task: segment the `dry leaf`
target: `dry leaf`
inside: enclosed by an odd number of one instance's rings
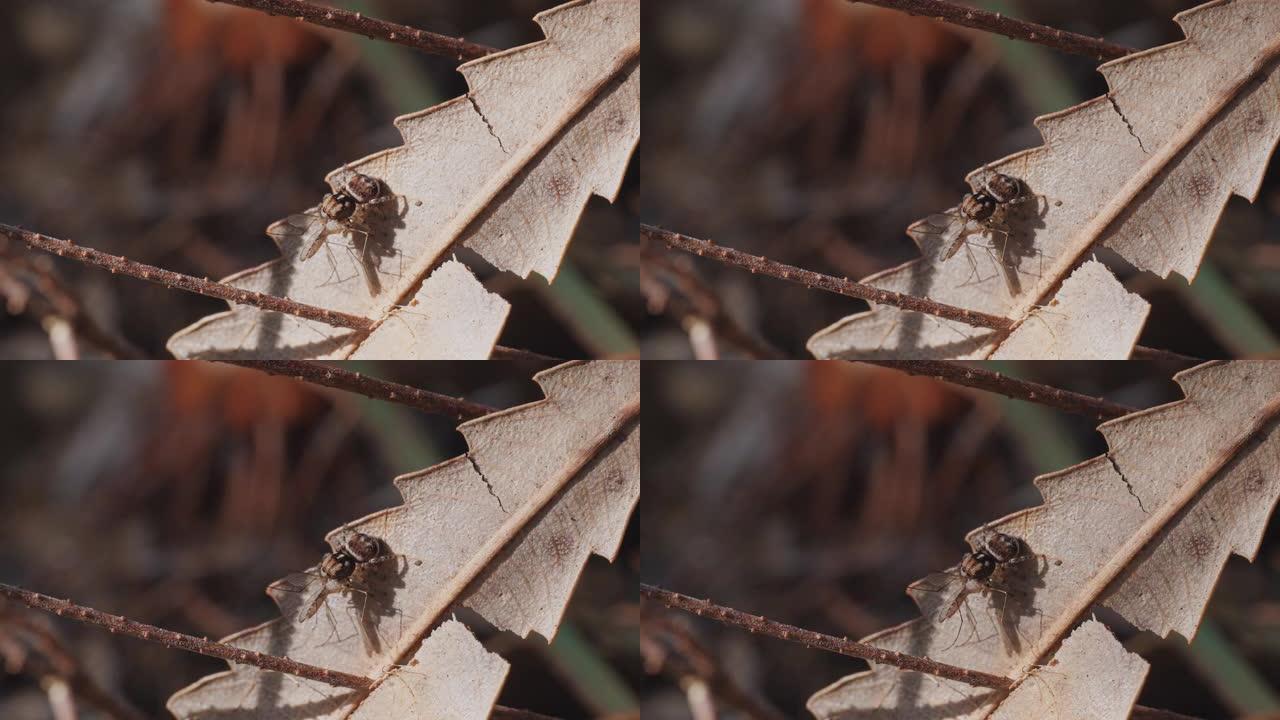
[[[1035,120],[1045,144],[1007,157],[971,173],[967,179],[976,191],[994,170],[1021,179],[1031,199],[1010,210],[1007,238],[999,231],[976,237],[949,261],[941,259],[946,250],[936,232],[946,216],[933,216],[908,228],[925,257],[867,278],[871,285],[1008,318],[1026,327],[1042,305],[1079,326],[1116,294],[1112,278],[1079,283],[1067,297],[1058,286],[1103,244],[1137,267],[1166,277],[1172,272],[1194,278],[1211,233],[1231,193],[1254,199],[1280,132],[1280,113],[1273,111],[1280,84],[1275,62],[1280,49],[1280,5],[1270,0],[1218,0],[1177,15],[1187,40],[1134,54],[1099,66],[1111,89],[1109,94]],[[1146,304],[1127,298],[1111,307],[1107,324],[1125,331],[1119,338],[1103,327],[1049,344],[1019,341],[1016,354],[1004,349],[996,331],[884,306],[847,318],[813,335],[807,347],[818,358],[984,358],[996,355],[1026,358],[1127,357],[1146,315]]]
[[[549,639],[554,636],[570,594],[590,553],[613,559],[639,494],[639,364],[632,361],[566,364],[534,376],[545,391],[545,400],[489,415],[459,426],[471,450],[465,455],[395,480],[405,503],[358,520],[328,535],[335,550],[356,530],[382,539],[394,559],[357,571],[355,591],[329,593],[309,618],[305,611],[313,597],[296,590],[315,584],[313,576],[298,573],[273,586],[271,593],[282,609],[282,617],[228,638],[232,644],[374,679],[382,689],[403,661],[451,610],[465,604],[495,626],[524,636],[534,631]],[[238,665],[232,671],[207,678],[171,697],[169,708],[180,718],[274,717],[309,718],[348,717],[365,699],[353,691]],[[425,661],[411,669],[427,674],[426,685],[406,685],[432,698],[470,687],[487,687],[499,669],[493,662],[451,666],[442,680],[440,664]]]
[[[1024,321],[991,353],[992,360],[1046,357],[1085,359],[1108,359],[1126,357],[1131,351],[1151,306],[1140,297],[1127,292],[1107,268],[1095,260],[1090,260],[1076,269],[1064,283],[1049,305],[1032,309]]]
[[[868,637],[872,644],[1026,682],[1092,606],[1106,605],[1134,625],[1164,636],[1173,631],[1191,639],[1229,552],[1251,558],[1256,554],[1269,516],[1280,495],[1280,373],[1263,361],[1204,364],[1175,376],[1187,398],[1100,425],[1110,449],[1107,454],[1035,480],[1045,502],[992,523],[990,528],[1022,538],[1032,555],[994,589],[968,595],[955,613],[940,622],[935,610],[949,598],[933,591],[950,576],[935,573],[910,591],[926,616]],[[1002,702],[1002,692],[876,665],[873,671],[844,679],[812,696],[808,706],[818,718],[844,718],[876,707],[879,718],[939,718],[984,717]],[[989,531],[982,527],[968,536],[972,546]]]
[[[406,708],[415,708],[414,717],[424,720],[456,720],[488,717],[497,698],[509,667],[508,663],[499,656],[488,652],[461,622],[450,620],[442,624],[422,645],[410,667],[393,668],[381,683],[350,716],[351,720],[382,720],[403,716]]]
[[[1128,652],[1103,624],[1095,620],[1087,620],[1069,636],[1056,654],[1053,666],[1035,670],[1005,699],[991,716],[989,720],[1024,720],[1031,717],[1040,720],[1124,720],[1129,717],[1150,665],[1138,656]]]
[[[371,233],[334,234],[307,260],[302,259],[311,245],[287,234],[298,230],[297,215],[273,225],[269,232],[281,238],[282,258],[226,278],[231,285],[371,319],[378,326],[372,335],[243,305],[202,320],[173,335],[167,347],[180,358],[344,358],[353,356],[387,358],[487,357],[510,308],[505,300],[484,290],[466,267],[445,261],[460,244],[474,250],[495,266],[527,278],[533,271],[553,280],[586,201],[593,193],[613,200],[639,136],[639,2],[635,0],[576,0],[535,16],[548,39],[460,65],[470,87],[470,94],[395,120],[405,144],[364,158],[330,174],[327,180],[336,191],[354,171],[380,179],[395,197],[357,217]]]
[[[462,263],[450,259],[438,269],[423,283],[414,300],[402,308],[393,309],[382,324],[365,338],[350,356],[352,360],[393,358],[409,360],[450,359],[469,359],[486,357],[496,343],[509,312],[510,305],[499,296],[488,292]],[[416,341],[411,344],[404,343],[406,333]]]

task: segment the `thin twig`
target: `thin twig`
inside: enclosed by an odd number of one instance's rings
[[[863,362],[894,369],[913,375],[932,377],[945,381],[1040,404],[1069,412],[1082,414],[1101,419],[1110,419],[1136,412],[1137,408],[1051,386],[1010,377],[990,370],[954,362],[919,360],[887,361],[868,361]]]
[[[709,241],[642,224],[641,238],[663,242],[670,247],[745,268],[751,272],[766,275],[870,302],[893,305],[901,308],[1000,331],[1008,331],[1014,328],[1014,322],[1007,318],[940,303],[924,298],[884,290],[849,280],[824,275],[730,248],[719,246]]]
[[[374,329],[375,323],[368,318],[301,303],[289,299],[240,289],[230,285],[178,273],[78,245],[70,241],[51,237],[0,223],[0,234],[22,242],[32,248],[104,268],[115,274],[126,275],[161,285],[236,303],[250,305],[266,310],[285,313],[303,318],[367,333]],[[526,350],[496,346],[492,350],[492,359],[516,359],[556,365],[560,360]]]
[[[363,317],[303,304],[283,298],[240,289],[229,285],[166,270],[75,244],[69,241],[50,237],[12,226],[0,224],[0,233],[25,243],[30,247],[104,268],[115,274],[127,275],[154,283],[236,303],[253,305],[257,307],[364,332],[372,331],[374,322]]]
[[[33,608],[103,627],[112,633],[124,635],[236,663],[253,665],[268,670],[280,672],[366,693],[374,690],[374,681],[369,678],[298,662],[288,658],[264,654],[134,621],[31,591],[0,583],[0,595]],[[538,720],[556,720],[556,718],[502,706],[495,706],[493,717],[500,718]]]
[[[269,374],[285,376],[319,385],[361,394],[371,398],[395,402],[431,413],[443,413],[462,419],[471,419],[497,411],[494,407],[424,390],[411,386],[371,377],[330,365],[314,362],[295,360],[263,360],[259,361],[225,361],[231,364],[258,370]]]
[[[642,600],[651,600],[672,608],[685,611],[751,632],[877,663],[893,665],[905,670],[921,672],[978,686],[1007,691],[1013,688],[1014,682],[1008,678],[937,662],[926,658],[899,653],[785,624],[730,608],[642,583],[640,590]],[[1135,705],[1131,717],[1142,720],[1198,720],[1192,717],[1164,710]]]
[[[651,600],[671,608],[681,610],[744,629],[752,633],[794,642],[848,656],[959,681],[970,685],[1005,690],[1012,689],[1013,683],[1009,678],[937,662],[930,659],[886,650],[862,643],[826,635],[746,613],[745,612],[642,583],[640,590],[642,600]]]
[[[368,678],[305,664],[289,659],[242,649],[225,644],[156,627],[41,594],[0,583],[0,595],[37,609],[103,627],[112,632],[236,663],[255,665],[264,669],[281,672],[338,686],[369,692],[373,687],[373,682]]]
[[[1005,16],[999,13],[966,6],[962,6],[943,0],[852,0],[900,11],[913,15],[932,17],[953,24],[999,34],[1013,39],[1033,42],[1061,51],[1085,56],[1099,60],[1111,60],[1133,53],[1136,49],[1103,40]]]
[[[427,53],[467,60],[478,58],[496,52],[495,48],[378,19],[365,16],[359,13],[332,7],[322,6],[300,0],[207,0],[261,11],[273,15],[288,16],[317,25],[359,34],[377,40],[384,40],[416,49]]]
[[[935,302],[924,298],[887,291],[843,278],[837,278],[788,265],[760,256],[717,245],[709,241],[642,224],[641,229],[642,239],[661,241],[673,248],[747,269],[751,272],[770,276],[826,291],[877,303],[892,305],[903,309],[920,312],[1002,332],[1009,332],[1016,324],[1010,319]],[[1148,359],[1164,359],[1195,363],[1204,362],[1192,357],[1166,351],[1135,345],[1132,355]]]

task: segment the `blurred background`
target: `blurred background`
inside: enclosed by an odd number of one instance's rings
[[[269,223],[317,203],[326,189],[324,174],[344,163],[402,142],[391,120],[466,92],[457,61],[245,9],[198,0],[11,0],[0,4],[0,141],[0,221],[180,272],[217,279],[279,256],[264,230]],[[165,338],[202,316],[227,309],[227,303],[122,277],[12,245],[0,247],[0,358],[50,357],[49,319],[88,312],[88,319],[74,326],[77,349],[86,357],[134,353],[163,359]],[[527,281],[477,265],[486,286],[514,304],[501,344],[565,358],[635,353],[632,324],[644,315],[636,287],[635,227],[636,181],[630,177],[614,205],[593,196],[569,246],[568,261],[552,287],[536,276]],[[543,39],[531,16],[558,4],[555,0],[439,0],[332,0],[331,5],[504,49]]]
[[[218,638],[277,616],[264,587],[274,580],[312,566],[328,548],[323,535],[344,523],[401,501],[390,479],[466,451],[454,419],[238,368],[194,361],[162,363],[13,363],[0,378],[0,581],[180,632]],[[513,664],[498,703],[569,720],[633,715],[640,676],[636,594],[637,536],[632,529],[615,564],[591,557],[553,644],[473,625],[486,646]],[[41,674],[65,661],[152,718],[170,717],[162,706],[170,694],[207,674],[227,670],[226,662],[136,640],[0,600],[0,717],[9,720],[53,719]],[[493,362],[346,364],[349,369],[502,408],[542,399],[531,378],[538,368],[521,363]],[[106,718],[89,703],[76,697],[80,718]]]
[[[821,273],[857,279],[920,256],[904,229],[912,222],[956,204],[967,189],[963,176],[984,163],[1042,143],[1032,119],[1107,92],[1094,60],[849,0],[649,0],[644,18],[643,221]],[[1232,196],[1195,284],[1121,270],[1121,281],[1153,304],[1140,344],[1205,357],[1275,354],[1280,344],[1280,171],[1270,169],[1255,205]],[[867,309],[860,301],[765,277],[663,248],[654,248],[646,266],[654,271],[643,283],[651,316],[641,332],[644,357],[689,358],[697,346],[703,355],[809,357],[803,342],[810,334],[847,315]],[[1190,0],[1079,0],[963,0],[968,4],[1140,49],[1183,38],[1171,16],[1200,3]]]
[[[643,544],[640,581],[822,633],[855,639],[920,615],[904,590],[909,583],[954,565],[968,549],[964,534],[986,522],[1040,502],[1031,478],[1101,454],[1107,449],[1093,419],[872,366],[837,362],[645,363],[645,441],[640,519]],[[1152,664],[1139,703],[1207,719],[1280,716],[1280,524],[1273,519],[1255,562],[1230,557],[1194,643],[1123,631],[1119,639]],[[740,692],[717,687],[710,692],[719,719],[811,718],[803,705],[809,695],[842,677],[868,668],[859,660],[768,638],[645,603],[641,646],[648,675],[641,697],[644,717],[691,719],[690,699],[698,696],[699,675],[719,669]],[[1182,398],[1169,365],[1133,362],[984,364],[989,369],[1142,408]]]

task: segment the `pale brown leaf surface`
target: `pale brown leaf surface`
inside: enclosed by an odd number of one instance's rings
[[[396,559],[356,573],[361,593],[331,593],[315,616],[304,620],[298,610],[309,602],[303,594],[272,589],[283,617],[230,637],[231,644],[381,681],[379,687],[452,610],[465,604],[495,626],[524,635],[534,632],[552,639],[588,555],[615,556],[629,517],[639,497],[639,364],[635,362],[568,363],[534,376],[545,392],[545,400],[488,415],[460,426],[470,449],[467,454],[395,479],[405,503],[368,516],[330,534],[328,540],[336,549],[353,529],[382,538]],[[207,678],[171,697],[170,708],[178,717],[346,717],[363,699],[353,691],[239,666],[229,672]],[[422,686],[449,693],[471,685],[486,687],[498,669],[492,662],[454,667],[444,683],[436,665],[412,668],[430,675],[427,686],[405,685],[416,693]],[[307,575],[295,575],[283,581],[294,588],[306,582]]]
[[[991,720],[1024,720],[1029,717],[1044,720],[1124,720],[1129,717],[1150,665],[1140,657],[1128,652],[1103,624],[1094,620],[1088,620],[1075,630],[1063,643],[1051,667],[1036,670],[1005,699],[991,716]]]
[[[476,251],[493,265],[525,277],[535,272],[552,281],[587,200],[593,194],[613,200],[639,136],[639,2],[635,0],[575,0],[535,16],[548,39],[475,60],[460,67],[470,86],[470,94],[395,120],[405,145],[370,155],[330,174],[327,181],[337,189],[352,170],[379,178],[398,198],[359,217],[373,232],[368,242],[337,234],[307,261],[296,238],[281,243],[282,258],[226,278],[234,286],[368,318],[378,325],[371,338],[364,333],[242,305],[201,320],[171,337],[167,348],[183,358],[487,358],[510,309],[506,301],[484,289],[464,265],[444,262],[460,244]],[[416,297],[414,312],[431,316],[417,323],[392,320]],[[292,221],[283,220],[268,230],[276,234]]]
[[[413,301],[391,311],[384,322],[364,339],[349,358],[355,360],[393,357],[406,360],[469,359],[487,356],[497,341],[511,306],[498,295],[488,292],[462,263],[451,259],[437,269],[422,285]],[[406,336],[413,341],[406,344]]]
[[[910,591],[926,616],[868,637],[871,644],[1015,679],[1023,678],[1043,664],[1051,663],[1051,651],[1095,605],[1107,605],[1135,626],[1163,635],[1173,632],[1192,638],[1228,554],[1254,557],[1280,492],[1280,373],[1265,362],[1209,363],[1176,375],[1186,399],[1126,416],[1099,426],[1110,447],[1108,454],[1035,480],[1045,502],[992,523],[990,528],[1021,537],[1036,556],[1003,581],[1000,590],[971,594],[956,613],[940,624],[929,619],[947,597],[931,591],[945,575],[932,576]],[[818,718],[849,718],[874,709],[880,718],[984,718],[1003,698],[1000,692],[878,665],[872,672],[850,676],[815,694],[808,705]],[[984,530],[980,528],[969,535],[971,546]]]
[[[377,688],[350,715],[351,720],[384,720],[403,716],[408,708],[414,709],[414,716],[423,720],[451,720],[461,718],[487,718],[499,694],[509,666],[500,656],[488,652],[461,622],[450,620],[442,624],[422,645],[409,667],[392,669]]]
[[[1091,260],[1078,267],[1065,282],[1049,305],[1032,309],[1026,319],[996,349],[990,358],[995,360],[1031,357],[1085,359],[1108,359],[1129,356],[1151,306],[1140,297],[1126,291],[1119,281],[1099,262]]]
[[[1008,242],[998,234],[977,235],[955,257],[943,262],[944,244],[935,233],[939,215],[911,225],[908,231],[921,247],[923,258],[866,278],[871,285],[1007,318],[1023,324],[1043,305],[1077,325],[1114,295],[1113,280],[1078,284],[1068,297],[1057,291],[1061,283],[1103,244],[1140,269],[1193,278],[1229,195],[1254,199],[1280,133],[1280,115],[1273,106],[1280,93],[1280,4],[1267,0],[1217,0],[1177,15],[1187,40],[1126,56],[1099,67],[1111,87],[1109,94],[1035,120],[1045,144],[1012,155],[972,172],[967,179],[975,191],[992,170],[1020,178],[1035,198],[1011,211]],[[1126,358],[1146,315],[1146,305],[1126,299],[1113,305],[1107,324],[1125,331],[1118,339],[1099,327],[1087,344],[1017,342],[1015,351],[1003,349],[996,331],[883,306],[844,319],[810,337],[808,348],[818,358],[984,358],[993,356],[1053,359],[1080,357]]]

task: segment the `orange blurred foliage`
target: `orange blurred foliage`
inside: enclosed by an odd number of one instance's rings
[[[261,62],[289,65],[306,59],[333,39],[327,32],[313,25],[288,18],[270,16],[260,12],[198,0],[166,0],[164,22],[169,45],[176,61],[208,59],[213,55],[231,71],[245,73]]]

